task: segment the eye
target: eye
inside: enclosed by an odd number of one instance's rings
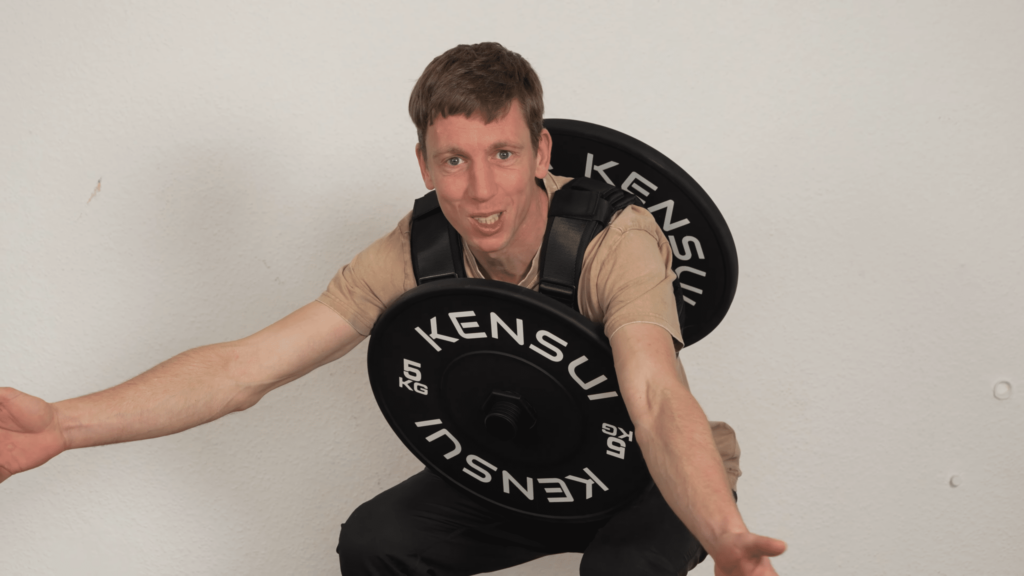
[[[457,166],[461,164],[462,162],[461,158],[457,157],[452,157],[445,160],[446,161],[444,162],[450,166]]]
[[[500,160],[506,160],[510,158],[511,156],[511,152],[507,150],[502,150],[497,153],[497,158]]]

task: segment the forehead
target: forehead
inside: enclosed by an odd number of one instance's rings
[[[483,116],[478,112],[468,117],[461,115],[439,117],[427,128],[426,139],[428,148],[441,152],[446,148],[455,147],[462,149],[486,148],[496,143],[523,145],[530,140],[529,129],[517,101],[513,101],[508,112],[503,116],[495,119],[489,123],[485,123]]]

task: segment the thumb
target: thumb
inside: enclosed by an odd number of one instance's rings
[[[51,405],[41,399],[8,387],[2,387],[0,391],[0,428],[21,432],[33,433],[43,431],[51,422],[53,417]]]
[[[747,553],[753,555],[774,557],[783,553],[787,548],[787,544],[783,541],[769,537],[751,534],[752,538],[745,546]]]

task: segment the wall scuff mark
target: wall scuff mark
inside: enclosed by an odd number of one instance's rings
[[[101,190],[102,176],[98,181],[91,195],[87,201],[87,205],[96,197]]]

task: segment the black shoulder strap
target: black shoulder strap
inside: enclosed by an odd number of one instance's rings
[[[635,196],[610,184],[587,178],[579,177],[566,184],[554,195],[549,210],[547,227],[539,263],[540,292],[578,311],[577,291],[585,252],[591,240],[605,227],[616,212],[636,202]]]
[[[466,278],[461,238],[445,217],[439,206],[435,191],[432,191],[415,201],[412,217],[410,237],[412,265],[417,285],[436,280],[448,278]]]

